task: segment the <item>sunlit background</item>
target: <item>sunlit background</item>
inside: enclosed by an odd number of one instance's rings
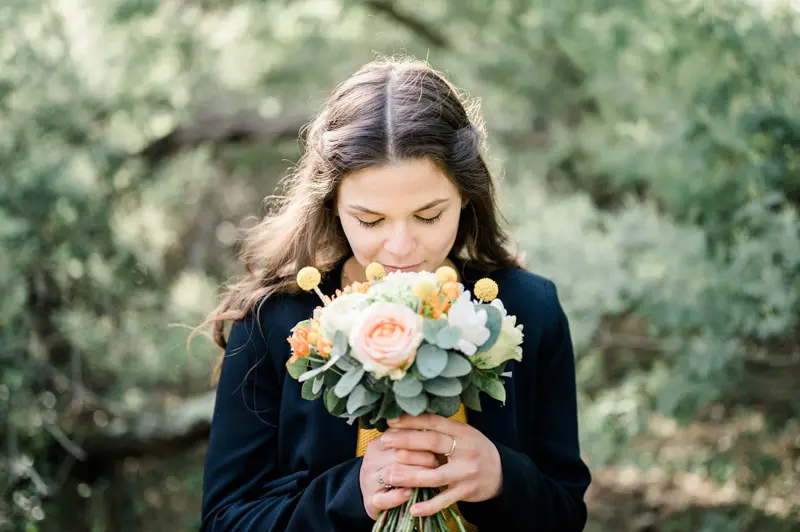
[[[576,345],[583,452],[593,471],[588,532],[787,531],[800,528],[800,220],[800,14],[797,3],[733,0],[604,1],[546,0],[2,0],[0,7],[0,414],[0,530],[122,532],[198,530],[204,445],[214,396],[208,380],[216,350],[203,336],[186,349],[187,334],[212,308],[221,283],[241,271],[235,260],[236,240],[303,150],[298,134],[335,84],[378,55],[407,54],[425,60],[482,103],[491,165],[502,179],[503,208],[525,250],[527,266],[557,282]]]

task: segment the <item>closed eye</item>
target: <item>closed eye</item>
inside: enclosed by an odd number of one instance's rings
[[[432,217],[428,218],[415,215],[415,219],[425,224],[434,224],[441,218],[442,212]],[[370,222],[365,221],[358,217],[355,218],[361,226],[365,228],[370,228],[374,227],[384,219],[378,219],[374,221]]]

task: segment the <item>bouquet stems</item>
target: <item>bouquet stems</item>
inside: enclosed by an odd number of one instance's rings
[[[449,512],[457,525],[459,532],[467,532],[460,518],[451,507],[430,516],[419,516],[415,518],[409,510],[416,502],[428,500],[434,497],[440,490],[436,488],[414,488],[410,499],[400,506],[382,511],[372,528],[372,532],[450,532],[445,517],[445,512]]]

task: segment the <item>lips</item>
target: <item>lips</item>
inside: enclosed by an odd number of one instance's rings
[[[424,263],[416,263],[418,264],[407,266],[383,265],[387,270],[405,272],[415,271]]]

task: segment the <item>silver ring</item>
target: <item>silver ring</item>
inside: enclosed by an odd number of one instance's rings
[[[382,478],[382,469],[378,471],[377,478],[380,485],[384,488],[389,490],[394,489],[394,488],[395,487],[385,483]]]
[[[451,456],[454,452],[456,448],[456,438],[452,436],[451,435],[452,441],[452,443],[450,451],[444,454],[445,457],[447,457]]]

